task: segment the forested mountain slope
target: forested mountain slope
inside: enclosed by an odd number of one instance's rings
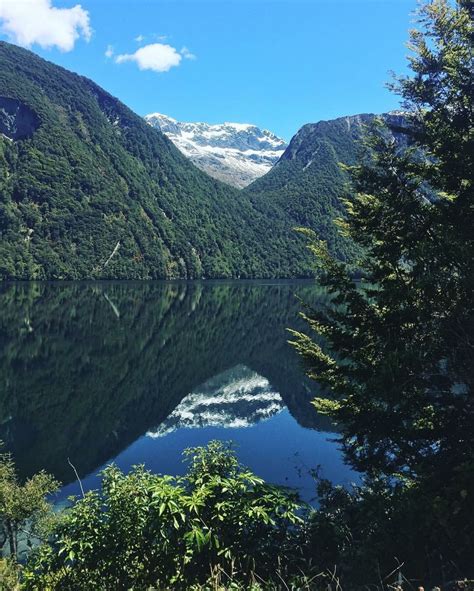
[[[338,163],[354,164],[364,127],[374,116],[365,115],[306,125],[295,136],[274,169],[241,192],[222,183],[196,168],[165,136],[93,82],[42,59],[31,52],[0,41],[0,279],[60,279],[119,278],[123,279],[308,277],[315,273],[313,257],[305,247],[305,240],[294,231],[295,226],[307,226],[328,242],[331,250],[343,260],[354,256],[353,246],[340,236],[332,220],[343,213],[341,198],[347,195],[346,176]]]
[[[191,164],[167,138],[94,83],[42,59],[28,51],[1,41],[0,48],[0,279],[168,278],[272,276],[276,249],[262,238],[258,214],[247,199],[236,190],[211,178]]]
[[[253,182],[245,191],[259,211],[268,219],[276,220],[275,225],[280,224],[287,228],[298,226],[313,229],[320,238],[326,240],[331,251],[340,259],[351,260],[355,255],[353,245],[339,234],[334,219],[344,214],[342,199],[350,195],[348,174],[341,168],[340,164],[352,165],[356,164],[360,149],[360,144],[367,127],[373,122],[375,114],[362,114],[304,125],[293,138],[281,158],[269,173]],[[382,115],[389,126],[403,126],[403,116],[395,114]],[[399,138],[398,134],[394,131],[395,137]]]

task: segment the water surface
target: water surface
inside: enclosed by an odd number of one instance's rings
[[[62,497],[79,492],[68,458],[77,469],[86,488],[97,487],[100,468],[113,460],[125,470],[141,462],[155,472],[179,474],[185,470],[181,457],[183,449],[217,439],[234,441],[240,459],[259,475],[272,482],[297,487],[306,499],[313,497],[314,485],[309,471],[319,466],[321,475],[343,485],[358,477],[343,463],[330,422],[317,414],[309,402],[319,392],[316,384],[305,378],[299,359],[289,345],[287,327],[304,328],[299,314],[302,300],[316,307],[325,299],[317,285],[307,282],[95,282],[87,283],[17,283],[0,285],[0,438],[13,453],[23,478],[43,468],[64,482]]]

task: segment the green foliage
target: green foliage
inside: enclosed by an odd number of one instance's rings
[[[0,456],[0,536],[0,551],[2,555],[7,542],[10,556],[16,558],[19,551],[18,542],[20,535],[26,544],[31,544],[31,539],[39,536],[41,531],[41,525],[50,512],[51,508],[45,497],[57,490],[58,484],[53,477],[43,472],[34,475],[24,483],[19,482],[14,464],[10,455],[3,452]],[[3,562],[1,567],[8,571],[8,564]]]
[[[327,569],[331,564],[336,566],[342,588],[355,589],[365,588],[369,584],[382,588],[381,581],[388,587],[396,581],[399,573],[414,585],[422,582],[427,586],[440,585],[446,586],[457,577],[472,577],[472,540],[465,536],[466,528],[462,521],[466,516],[462,507],[463,499],[472,483],[472,464],[456,482],[440,482],[437,490],[431,490],[423,483],[385,477],[381,475],[366,478],[361,485],[349,489],[333,485],[327,481],[321,481],[318,486],[319,508],[308,515],[303,553],[307,560]],[[455,514],[461,510],[464,515],[461,519]],[[461,485],[460,491],[448,490]]]
[[[214,442],[207,447],[188,450],[186,455],[191,464],[188,474],[182,478],[154,475],[138,465],[126,476],[112,465],[104,471],[101,491],[88,493],[61,516],[51,532],[51,541],[38,549],[24,571],[26,589],[103,589],[190,588],[190,584],[203,583],[216,571],[221,571],[237,582],[251,583],[250,571],[264,578],[272,578],[287,565],[286,555],[293,528],[302,520],[297,514],[299,507],[295,496],[284,490],[267,484],[240,466],[231,450],[222,443]]]
[[[15,560],[9,559],[0,558],[0,591],[20,591],[20,584],[19,577],[20,569]]]
[[[50,519],[46,540],[30,551],[27,562],[21,567],[13,560],[0,560],[0,588],[43,591],[66,590],[184,589],[205,590],[326,590],[330,588],[356,589],[372,583],[389,588],[397,579],[399,570],[422,572],[423,564],[418,559],[417,548],[427,543],[422,501],[415,487],[393,486],[388,479],[375,479],[368,485],[356,487],[351,491],[320,480],[318,488],[320,503],[317,510],[300,504],[295,493],[266,483],[239,464],[229,444],[213,441],[208,446],[185,450],[184,456],[189,466],[186,476],[177,478],[151,474],[142,466],[135,466],[127,476],[113,465],[103,471],[101,489],[76,499]],[[396,561],[401,542],[413,553],[406,565]],[[425,582],[439,583],[437,576]],[[418,528],[406,524],[411,518]],[[381,561],[380,547],[386,554]]]
[[[92,82],[43,60],[26,50],[0,42],[0,101],[15,99],[37,118],[39,125],[26,137],[12,141],[0,134],[0,279],[74,279],[95,278],[146,279],[162,278],[269,277],[278,275],[281,239],[274,245],[267,221],[244,194],[209,177],[191,164],[168,139]],[[281,272],[292,275],[294,271],[288,264]]]
[[[374,115],[358,115],[303,126],[294,137],[278,164],[268,173],[250,185],[244,192],[248,194],[253,204],[264,216],[266,220],[271,220],[275,241],[283,240],[278,246],[281,253],[281,265],[295,265],[300,273],[314,265],[314,261],[307,249],[302,250],[301,245],[305,243],[304,239],[293,231],[295,227],[304,227],[315,232],[319,239],[326,242],[330,251],[337,259],[353,262],[358,252],[353,241],[341,235],[334,222],[345,215],[344,202],[340,195],[352,196],[348,185],[349,177],[343,165],[356,165],[366,126],[374,119]]]
[[[315,342],[310,334],[294,333],[294,345],[307,362],[309,374],[327,389],[329,396],[315,400],[316,407],[336,420],[342,427],[344,448],[353,464],[368,473],[370,479],[385,475],[394,488],[386,486],[377,498],[386,497],[380,513],[405,510],[413,543],[405,543],[400,535],[392,535],[392,545],[379,540],[376,545],[365,534],[366,555],[378,547],[379,560],[397,550],[398,559],[418,563],[427,573],[471,568],[474,543],[474,470],[474,410],[473,389],[474,275],[473,144],[471,47],[473,19],[461,5],[454,9],[445,0],[436,0],[421,7],[419,17],[420,30],[411,33],[411,77],[400,79],[395,85],[405,101],[405,131],[410,145],[402,151],[382,125],[375,128],[362,163],[352,169],[356,198],[348,204],[348,217],[343,223],[344,231],[361,247],[364,282],[354,282],[346,266],[330,257],[326,245],[316,242],[311,246],[324,270],[323,283],[332,297],[332,305],[321,311],[307,311],[306,318],[312,330],[325,343]],[[367,513],[367,520],[375,526],[376,520]],[[401,516],[392,519],[401,527]]]

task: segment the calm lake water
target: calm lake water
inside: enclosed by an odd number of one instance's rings
[[[59,499],[80,492],[68,459],[76,466],[86,489],[98,487],[100,469],[112,460],[125,470],[141,462],[154,472],[180,474],[186,470],[181,455],[184,448],[204,444],[213,439],[233,441],[241,461],[269,481],[296,487],[307,501],[314,496],[314,484],[309,471],[319,466],[321,475],[344,485],[359,478],[344,464],[330,423],[315,412],[309,401],[318,393],[317,384],[305,378],[299,359],[287,342],[287,328],[305,328],[298,315],[302,300],[317,308],[325,297],[313,282],[93,282],[89,283],[0,283],[0,438],[13,453],[21,476],[25,477],[43,468],[65,483]]]

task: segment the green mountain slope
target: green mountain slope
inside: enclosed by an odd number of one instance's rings
[[[262,239],[258,214],[248,200],[237,191],[207,176],[191,164],[168,139],[91,81],[45,61],[29,51],[1,41],[0,49],[0,279],[158,278],[231,277],[272,276],[276,267],[276,248]]]
[[[332,220],[344,213],[340,197],[347,195],[346,176],[338,164],[356,162],[359,141],[372,115],[363,115],[306,125],[295,136],[275,168],[241,192],[209,177],[189,162],[166,137],[93,82],[46,61],[28,51],[0,41],[0,279],[61,279],[116,278],[121,279],[259,277],[306,277],[314,275],[314,261],[305,246],[305,240],[293,230],[296,225],[313,228],[339,258],[349,260],[354,256],[353,246],[339,235]]]
[[[267,219],[272,219],[278,236],[288,235],[294,226],[312,228],[321,239],[326,240],[332,253],[342,260],[351,260],[355,254],[353,245],[339,234],[333,220],[345,214],[341,198],[349,196],[348,175],[341,169],[340,164],[353,165],[357,160],[363,135],[375,116],[371,114],[362,114],[304,125],[292,139],[288,147],[278,162],[271,171],[251,184],[245,191],[258,211]],[[293,271],[304,273],[311,264],[311,254],[301,255],[301,243],[297,240],[289,244],[291,250],[288,254],[289,264]],[[384,115],[388,125],[401,125],[403,120],[399,115]],[[291,258],[300,262],[291,263]]]

